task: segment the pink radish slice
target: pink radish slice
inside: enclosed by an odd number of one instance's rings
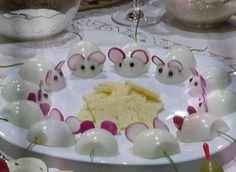
[[[49,115],[49,118],[52,119],[62,121],[64,121],[64,118],[61,112],[56,108],[52,109]]]
[[[73,133],[74,134],[78,134],[80,131],[80,126],[81,124],[78,118],[73,116],[68,116],[70,117],[66,118],[65,122],[71,129]]]
[[[175,127],[179,130],[183,129],[182,128],[183,122],[184,122],[184,118],[180,116],[175,116],[173,117],[173,121],[175,125]]]
[[[193,106],[188,106],[187,110],[189,114],[190,115],[198,112],[196,110]]]
[[[88,130],[94,128],[95,128],[95,124],[91,121],[90,120],[87,120],[83,121],[80,125],[80,132],[83,133]]]
[[[106,120],[102,122],[100,126],[100,128],[104,129],[110,132],[111,132],[112,135],[116,135],[118,131],[118,127],[117,126],[114,122],[109,120]]]
[[[148,127],[145,123],[141,122],[137,122],[130,124],[125,130],[125,134],[127,139],[132,142],[134,141],[134,140],[137,136],[138,135],[143,131],[148,129]]]
[[[155,117],[153,121],[153,127],[155,128],[164,129],[168,131],[169,133],[169,129],[168,126],[157,117]]]

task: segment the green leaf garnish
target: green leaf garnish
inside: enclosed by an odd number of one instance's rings
[[[25,64],[23,63],[14,63],[16,64],[6,65],[0,65],[0,68],[6,68],[18,66]]]
[[[165,158],[166,157],[173,167],[175,171],[175,172],[179,172],[177,166],[176,165],[170,156],[165,152],[164,153]]]
[[[75,34],[82,40],[83,40],[82,36],[78,33],[76,32],[72,32]]]
[[[33,141],[33,142],[30,143],[27,147],[17,159],[19,159],[25,156],[28,151],[32,150],[33,146],[36,144],[37,140],[37,139],[36,137]]]
[[[138,30],[140,22],[141,14],[141,10],[139,10],[137,22],[135,30],[135,42],[139,41],[138,40]]]
[[[3,118],[1,118],[0,116],[0,120],[8,122],[10,120]]]
[[[93,162],[95,154],[95,150],[92,150],[89,155],[90,155],[90,159],[92,163]]]
[[[216,131],[219,135],[223,135],[228,137],[229,138],[233,140],[233,142],[235,142],[236,144],[236,139],[224,132],[217,130]]]

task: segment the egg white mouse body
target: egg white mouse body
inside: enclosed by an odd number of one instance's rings
[[[121,76],[130,78],[135,77],[137,77],[143,74],[149,70],[150,66],[150,54],[148,50],[142,45],[138,43],[130,43],[121,48],[115,47],[114,47],[109,50],[108,55],[109,58],[114,65],[114,69],[117,74]]]
[[[75,136],[74,136],[72,131],[66,123],[61,121],[51,119],[47,119],[47,120],[40,121],[32,126],[29,130],[27,134],[27,140],[31,142],[35,142],[38,144],[45,145],[51,147],[67,147],[71,146],[75,144]]]
[[[232,77],[231,77],[229,72],[217,66],[210,66],[206,68],[199,73],[195,70],[197,69],[192,69],[192,77],[190,78],[187,91],[189,95],[193,97],[200,97],[203,91],[207,93],[208,94],[215,90],[224,89],[228,87],[231,83],[232,81]]]
[[[192,52],[186,47],[171,47],[164,56],[163,58],[157,56],[153,56],[152,59],[153,62],[156,66],[156,79],[162,83],[167,84],[177,84],[183,82],[191,76],[191,68],[195,68],[197,64],[194,56]]]
[[[32,82],[36,84],[37,85],[39,85],[42,80],[44,83],[44,89],[48,91],[48,92],[61,90],[66,87],[66,82],[62,69],[62,67],[65,61],[61,61],[56,65],[52,62],[48,60],[45,58],[38,57],[34,57],[24,62],[24,63],[21,67],[20,65],[19,74],[24,80]]]
[[[138,135],[135,139],[133,144],[133,148],[132,150],[134,155],[144,158],[149,159],[159,158],[164,156],[164,152],[165,152],[169,155],[178,153],[180,150],[179,144],[176,138],[167,131],[163,129],[147,129],[149,130],[145,130]]]
[[[9,168],[11,172],[48,172],[48,169],[46,165],[42,160],[35,158],[30,158],[26,157],[28,158],[21,158],[16,160],[12,160],[7,162]]]
[[[213,139],[218,136],[217,130],[218,131],[227,132],[229,129],[228,125],[220,118],[210,113],[202,113],[198,112],[200,113],[195,113],[187,116],[184,118],[182,118],[182,122],[180,123],[174,120],[175,125],[178,126],[177,129],[176,135],[179,140],[183,142],[196,142],[209,141]],[[174,119],[176,118],[175,116]]]
[[[31,101],[25,100],[18,100],[20,101],[12,102],[3,107],[1,111],[0,110],[0,115],[14,125],[19,127],[28,129],[29,128],[34,124],[44,119],[45,117],[42,111],[38,105],[38,104],[35,103]]]
[[[49,105],[51,105],[51,100],[50,93],[47,92],[40,87],[42,86],[38,86],[31,82],[30,82],[23,80],[18,79],[14,79],[5,84],[2,90],[1,89],[1,94],[4,99],[9,102],[13,102],[19,100],[29,100],[35,102],[39,104],[43,104],[45,103]]]
[[[85,155],[89,155],[93,152],[94,156],[99,156],[108,157],[117,155],[119,152],[118,144],[114,136],[108,131],[104,129],[96,128],[88,130],[81,135],[78,139],[75,147],[75,151],[79,154]]]
[[[94,77],[99,74],[103,70],[103,66],[106,59],[106,57],[102,52],[100,48],[94,43],[90,41],[84,40],[77,43],[72,46],[69,52],[67,63],[70,70],[72,74],[80,78],[90,78]]]

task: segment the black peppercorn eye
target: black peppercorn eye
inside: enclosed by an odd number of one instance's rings
[[[190,78],[189,80],[190,84],[193,80],[193,78]]]
[[[131,69],[133,67],[134,67],[135,64],[132,62],[130,64]]]
[[[158,72],[161,74],[163,71],[163,69],[161,68],[159,68]]]
[[[48,94],[47,95],[46,93],[42,95],[46,98],[48,98]]]
[[[85,66],[83,64],[81,67],[81,70],[85,70]]]
[[[61,71],[59,72],[60,76],[63,76],[63,72]]]
[[[168,75],[170,76],[168,77],[172,77],[173,75],[173,71],[169,71]]]
[[[58,79],[58,78],[55,74],[54,79],[56,82]]]
[[[119,67],[122,67],[122,63],[119,63]]]
[[[95,70],[95,66],[93,65],[89,68],[91,68],[91,70]]]

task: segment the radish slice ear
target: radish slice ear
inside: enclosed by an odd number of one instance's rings
[[[108,131],[113,135],[116,135],[118,132],[118,128],[116,124],[112,121],[108,120],[106,120],[101,123],[100,128],[104,129]]]
[[[195,69],[197,68],[190,68],[191,71],[194,76],[198,76],[199,75],[197,70]]]
[[[153,121],[153,127],[155,128],[164,129],[169,132],[169,130],[168,126],[157,117],[155,117]]]
[[[149,61],[149,57],[147,53],[145,52],[147,51],[141,50],[136,50],[132,52],[131,57],[131,58],[135,58],[140,60],[144,63],[142,64],[147,64]]]
[[[49,85],[51,76],[52,75],[52,71],[50,70],[49,70],[46,75],[45,82],[48,86]]]
[[[133,142],[138,135],[143,131],[148,129],[148,127],[145,123],[141,122],[137,122],[130,124],[125,130],[125,134],[126,138],[130,141]]]
[[[78,134],[80,131],[80,126],[81,124],[78,118],[74,116],[68,116],[70,117],[66,118],[65,123],[69,126],[73,133],[74,134]]]
[[[196,110],[193,106],[188,106],[187,110],[189,114],[190,115],[198,112]]]
[[[178,71],[181,72],[183,71],[183,66],[181,62],[177,60],[172,60],[168,62],[168,67],[172,67],[177,68]]]
[[[206,97],[206,93],[204,91],[202,94],[203,100],[203,104],[205,112],[208,112],[208,109]]]
[[[10,172],[7,162],[3,159],[1,157],[0,162],[0,168],[1,172]]]
[[[108,56],[111,61],[116,64],[117,64],[123,61],[126,57],[125,53],[119,48],[114,47],[110,49],[108,53]]]
[[[27,96],[27,100],[35,102],[37,101],[36,96],[36,94],[34,93],[29,93],[28,98]]]
[[[84,56],[80,54],[75,54],[73,55],[68,59],[67,64],[68,62],[68,67],[73,71],[77,70],[76,69],[77,64],[85,60]]]
[[[182,128],[183,122],[184,122],[184,118],[180,116],[175,116],[173,117],[173,121],[175,125],[175,127],[179,130],[183,129]]]
[[[64,118],[62,113],[56,108],[52,109],[49,115],[49,118],[52,119],[62,121],[64,121]]]
[[[95,128],[95,123],[94,125],[93,121],[87,120],[84,121],[83,120],[80,126],[80,132],[83,133],[88,130],[94,128]]]
[[[157,65],[165,65],[165,63],[162,59],[157,56],[153,56],[152,58],[152,62]]]
[[[62,61],[61,61],[56,65],[55,70],[60,71],[65,62],[63,59]]]
[[[45,117],[46,115],[47,117],[49,110],[50,112],[50,105],[46,103],[42,103],[44,104],[40,104],[40,107]]]
[[[106,56],[100,51],[96,51],[92,53],[88,56],[88,60],[93,60],[99,63],[99,64],[103,64],[105,62],[106,58]]]

